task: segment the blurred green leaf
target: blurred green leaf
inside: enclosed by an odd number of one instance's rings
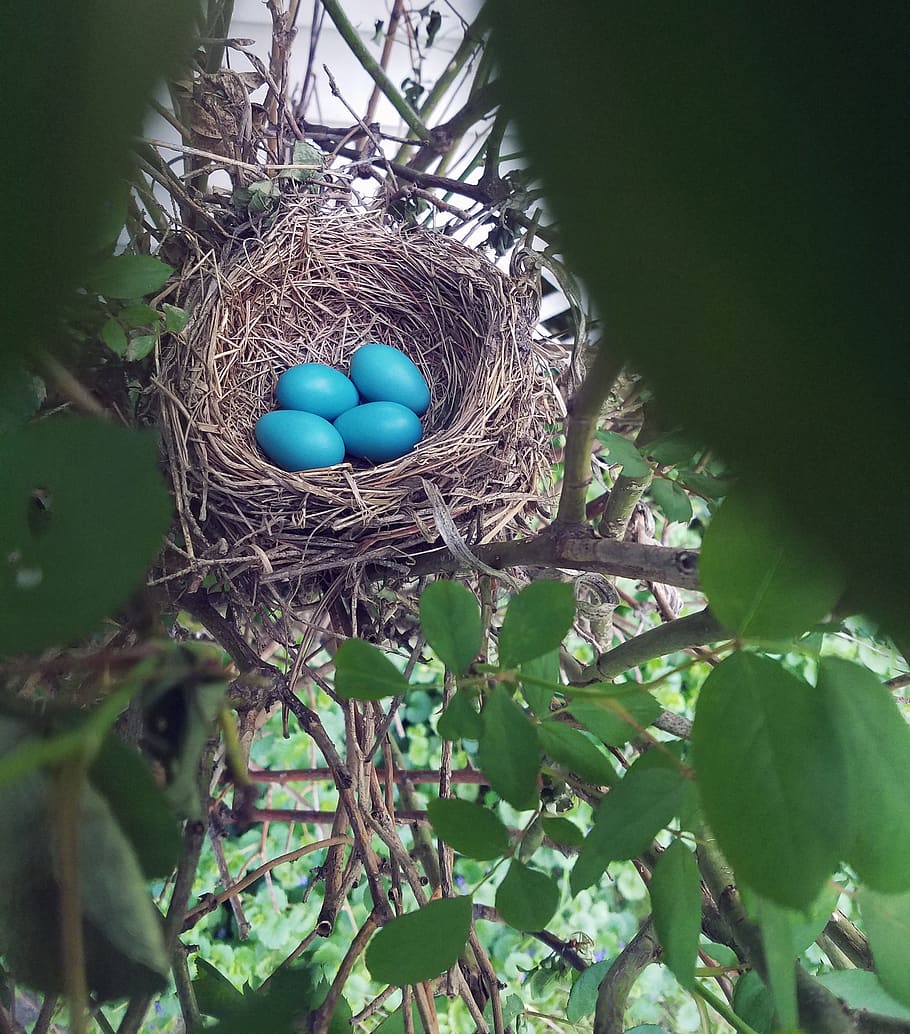
[[[660,477],[655,477],[650,486],[650,492],[654,500],[663,512],[668,521],[688,524],[693,515],[691,502],[687,494],[676,481]]]
[[[87,278],[86,286],[90,291],[114,299],[137,299],[153,293],[163,287],[174,271],[172,267],[150,256],[124,254],[110,257],[90,271]]]
[[[907,959],[910,952],[910,893],[894,894],[883,894],[867,887],[861,887],[859,894],[860,909],[880,981],[885,990],[904,1006],[910,1006],[910,969],[907,965]]]
[[[497,889],[495,899],[496,910],[505,921],[518,930],[533,931],[544,929],[554,914],[559,902],[559,886],[553,878],[541,872],[529,868],[517,860],[513,860],[505,877]]]
[[[542,820],[544,835],[558,844],[569,846],[580,846],[584,842],[585,834],[579,827],[569,820],[563,817],[544,815]]]
[[[14,431],[26,425],[39,408],[46,395],[45,383],[33,374],[24,366],[17,362],[12,362],[4,369],[0,382],[0,435]]]
[[[713,669],[701,689],[691,739],[701,801],[709,824],[739,877],[769,899],[792,908],[804,908],[814,899],[850,844],[842,810],[848,786],[844,754],[830,726],[823,694],[767,657],[737,652]]]
[[[760,1034],[771,1034],[774,1029],[774,1019],[775,1011],[774,1002],[769,991],[759,975],[754,970],[742,974],[736,982],[734,989],[733,1006],[737,1015],[752,1026]]]
[[[459,853],[478,860],[492,859],[505,853],[509,843],[508,831],[496,814],[482,805],[455,798],[444,799],[434,798],[428,804],[428,817],[435,833]]]
[[[468,589],[458,583],[446,580],[438,580],[427,587],[421,595],[419,608],[421,628],[430,646],[450,671],[457,675],[463,674],[480,650],[482,633],[480,609],[475,597]]]
[[[205,1014],[217,1018],[227,1017],[244,1002],[244,994],[215,967],[200,956],[196,957],[197,977],[191,982],[200,1011]]]
[[[667,825],[677,812],[685,790],[686,777],[678,762],[655,747],[639,757],[612,789],[607,792],[596,809],[593,826],[583,844],[571,873],[572,892],[576,894],[598,881],[610,862],[634,858],[646,850],[658,832]]]
[[[338,650],[335,659],[336,668],[335,689],[338,694],[346,699],[373,700],[404,694],[410,687],[401,673],[382,651],[375,646],[360,639],[353,638],[345,641]]]
[[[701,930],[702,903],[700,875],[694,854],[677,838],[659,857],[649,887],[655,930],[663,950],[662,960],[670,969],[682,987],[691,988],[695,980],[695,967]]]
[[[375,982],[400,986],[417,983],[434,978],[454,965],[466,945],[471,925],[472,906],[471,897],[458,897],[432,901],[416,911],[397,917],[380,929],[370,942],[365,955],[366,966]]]
[[[699,561],[699,574],[713,613],[726,627],[739,636],[758,639],[781,639],[799,634],[829,612],[837,601],[843,586],[841,574],[821,556],[804,533],[795,531],[780,509],[765,499],[741,489],[726,499],[708,527]]]
[[[542,656],[559,647],[572,625],[575,605],[573,586],[569,583],[541,578],[530,584],[510,600],[499,636],[499,661],[502,668],[511,668],[522,663]]]
[[[885,990],[876,974],[865,970],[854,969],[850,970],[837,970],[819,975],[815,978],[851,1008],[910,1022],[910,1008],[900,1003]]]
[[[679,473],[678,481],[690,490],[711,500],[718,500],[723,498],[729,493],[733,486],[733,480],[729,478],[722,478],[707,474],[683,471]]]
[[[437,724],[437,732],[445,739],[454,741],[463,738],[475,740],[479,740],[482,733],[482,721],[481,716],[474,708],[471,697],[467,691],[459,689],[454,694]]]
[[[155,436],[79,417],[51,418],[0,439],[0,611],[0,654],[35,651],[88,632],[141,584],[144,571],[155,555],[169,524],[171,508],[159,471]]]
[[[845,797],[840,801],[841,812],[851,840],[843,858],[853,866],[863,882],[884,894],[910,889],[910,871],[906,862],[910,855],[910,817],[905,786],[895,778],[895,773],[910,771],[910,729],[887,688],[867,669],[839,658],[823,657],[819,665],[818,688],[831,717],[832,734],[844,752],[847,777]]]
[[[535,728],[522,710],[509,695],[502,685],[497,685],[487,696],[482,714],[482,731],[478,748],[478,760],[491,785],[501,797],[518,810],[532,810],[538,802],[539,745]]]
[[[620,434],[613,432],[600,430],[596,432],[596,439],[603,444],[609,457],[609,462],[614,465],[622,465],[622,473],[630,478],[646,478],[651,471],[650,465],[645,461],[637,447],[631,442]]]
[[[796,952],[793,945],[792,911],[778,905],[765,897],[748,893],[748,888],[741,888],[748,912],[759,928],[770,990],[777,1018],[784,1029],[796,1029],[798,1025],[798,1016],[796,982]]]

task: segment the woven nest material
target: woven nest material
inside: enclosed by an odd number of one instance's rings
[[[548,362],[532,334],[539,300],[531,281],[512,279],[467,246],[438,233],[390,228],[381,215],[298,198],[286,202],[279,216],[265,232],[201,263],[188,283],[191,319],[184,332],[159,349],[156,384],[184,541],[169,575],[218,573],[223,584],[241,586],[247,600],[270,596],[292,601],[318,573],[360,570],[367,564],[384,563],[390,572],[406,572],[410,555],[459,536],[474,543],[505,536],[546,490],[550,465],[548,423],[555,419],[557,402]],[[274,466],[259,450],[252,435],[257,418],[274,407],[278,375],[296,363],[318,361],[346,370],[353,350],[374,339],[400,348],[419,366],[432,390],[423,441],[403,458],[374,466],[362,461],[290,474]]]

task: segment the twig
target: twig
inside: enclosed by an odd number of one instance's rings
[[[603,404],[621,371],[624,362],[602,341],[597,348],[594,359],[579,390],[570,403],[566,427],[563,485],[557,512],[556,523],[565,527],[584,525],[586,518],[585,510],[587,490],[591,482],[591,463],[592,445],[597,424]]]
[[[50,1025],[57,1007],[58,999],[57,995],[49,994],[45,997],[32,1030],[32,1034],[47,1034]]]
[[[379,64],[383,71],[387,71],[399,25],[403,7],[403,0],[394,0],[390,14]],[[379,98],[381,94],[381,90],[378,84],[374,82],[374,86],[371,93],[363,120],[364,123],[368,124],[374,121],[375,113]]]
[[[324,1034],[341,997],[344,986],[357,960],[364,950],[378,923],[375,910],[368,917],[355,936],[339,967],[325,1000],[311,1015],[311,1028],[314,1034]]]
[[[624,1017],[628,995],[641,972],[659,956],[660,948],[653,926],[653,920],[649,917],[613,963],[599,985],[594,1019],[593,1034],[621,1034],[625,1029]]]
[[[202,1029],[202,1017],[192,983],[190,979],[186,951],[179,945],[172,957],[172,971],[179,1003],[186,1031],[194,1031]]]

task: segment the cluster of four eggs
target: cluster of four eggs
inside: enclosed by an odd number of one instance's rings
[[[324,468],[341,462],[346,455],[376,463],[397,459],[409,452],[420,440],[424,431],[419,418],[429,406],[430,394],[428,384],[414,363],[401,350],[375,342],[360,346],[351,357],[350,378],[334,368],[320,363],[306,363],[290,368],[279,377],[276,398],[281,409],[265,413],[257,422],[255,434],[258,445],[274,464],[289,472]]]

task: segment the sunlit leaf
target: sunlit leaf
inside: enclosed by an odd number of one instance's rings
[[[480,650],[482,633],[480,609],[475,597],[467,588],[455,582],[440,579],[428,586],[420,596],[420,618],[421,628],[430,646],[447,667],[457,675],[463,674]]]
[[[533,931],[543,929],[552,917],[559,903],[559,886],[553,878],[541,872],[529,868],[517,860],[513,860],[505,877],[497,889],[495,900],[495,907],[502,918],[517,929]]]
[[[437,976],[455,964],[467,941],[471,924],[472,906],[470,896],[432,901],[418,910],[395,918],[381,929],[371,940],[365,955],[366,966],[375,982],[401,986],[419,983]]]
[[[663,950],[662,961],[670,968],[677,980],[683,987],[690,988],[695,981],[695,965],[701,928],[702,899],[700,874],[693,854],[678,838],[661,854],[655,867],[649,887],[655,930]]]
[[[538,799],[539,747],[536,730],[526,715],[512,699],[502,685],[497,685],[487,696],[482,716],[482,732],[478,748],[478,759],[491,785],[502,798],[519,810],[529,810],[535,807]]]
[[[479,804],[455,798],[444,799],[434,798],[428,804],[428,816],[435,833],[458,852],[474,859],[483,860],[497,857],[506,851],[509,841],[509,832],[495,813]]]
[[[338,650],[335,659],[336,666],[335,689],[338,694],[346,699],[377,700],[406,693],[409,687],[405,678],[384,653],[375,646],[360,639],[353,638],[345,641]]]
[[[144,572],[159,548],[170,521],[171,506],[159,470],[155,436],[84,418],[67,417],[46,420],[0,439],[0,615],[0,654],[35,651],[90,631],[102,617],[112,612],[142,581]]]
[[[765,897],[794,909],[808,906],[833,871],[849,842],[842,806],[846,791],[845,757],[827,723],[824,697],[818,690],[766,657],[736,652],[713,670],[702,686],[691,738],[700,795],[708,823],[738,875]]]
[[[499,636],[499,660],[502,668],[509,668],[529,660],[540,657],[558,647],[571,627],[574,616],[574,592],[571,584],[555,580],[541,579],[530,584],[510,600]]]

